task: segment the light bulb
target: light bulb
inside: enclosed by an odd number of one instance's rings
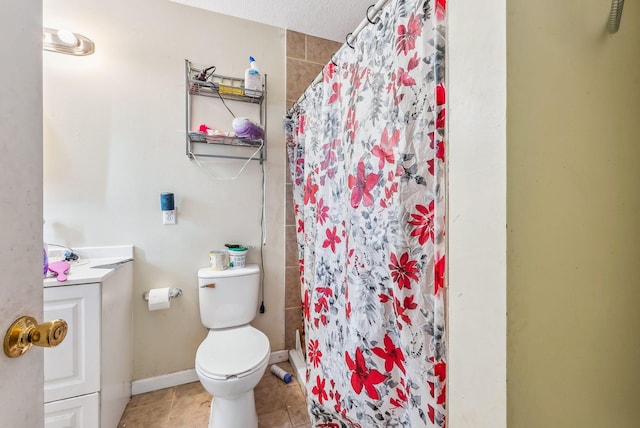
[[[78,39],[73,32],[70,31],[65,29],[61,29],[57,31],[57,36],[62,43],[69,46],[78,46],[79,42]]]

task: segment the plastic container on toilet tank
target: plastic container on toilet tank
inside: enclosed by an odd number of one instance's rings
[[[248,249],[245,247],[236,247],[234,248],[228,248],[229,258],[229,267],[234,269],[241,268],[245,267],[246,263],[246,256]]]

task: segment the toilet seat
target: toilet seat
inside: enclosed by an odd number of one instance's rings
[[[206,338],[199,346],[196,355],[196,369],[203,375],[209,378],[223,380],[233,376],[242,377],[250,373],[263,364],[270,355],[270,347],[268,338],[265,334],[249,325],[243,327],[221,330],[210,330]]]

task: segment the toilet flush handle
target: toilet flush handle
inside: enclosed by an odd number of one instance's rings
[[[214,288],[216,287],[215,283],[210,283],[208,284],[204,284],[199,287],[201,288]]]

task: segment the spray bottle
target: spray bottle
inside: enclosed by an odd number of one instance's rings
[[[249,58],[250,64],[250,68],[247,68],[245,72],[245,95],[252,97],[260,97],[262,94],[262,77],[255,60],[251,55]]]

